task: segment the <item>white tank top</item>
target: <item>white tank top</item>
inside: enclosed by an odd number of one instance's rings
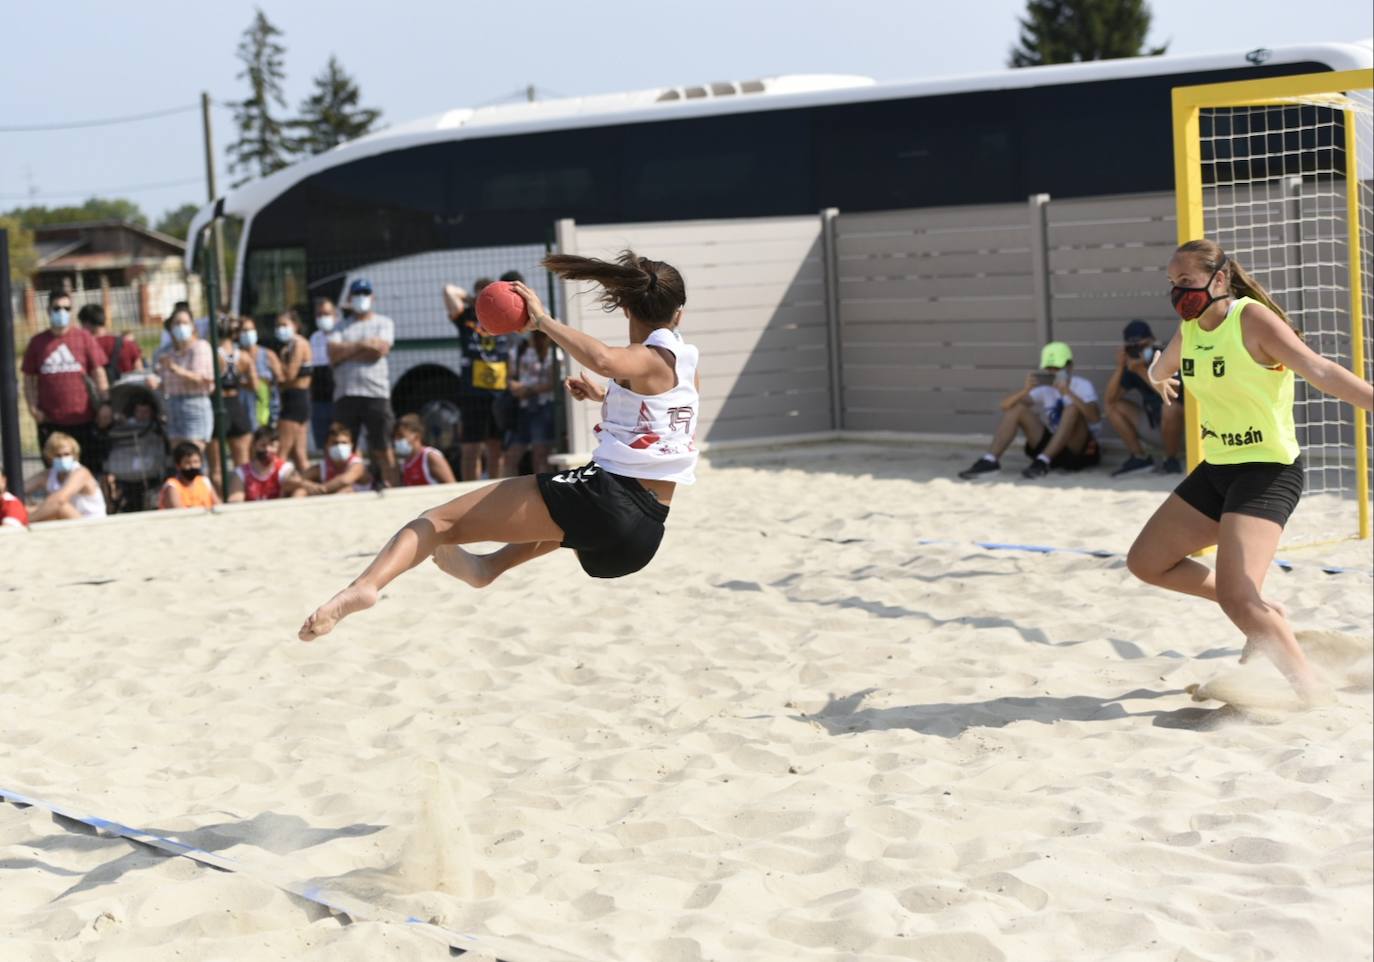
[[[70,499],[71,506],[83,517],[106,517],[106,506],[103,496],[99,494],[79,493],[73,495]],[[51,467],[49,473],[46,485],[46,489],[49,494],[54,493],[62,488],[65,479],[60,478],[56,467]]]
[[[592,459],[606,471],[626,477],[692,484],[698,455],[694,440],[699,411],[699,398],[695,383],[699,353],[696,347],[684,343],[676,331],[659,327],[644,341],[645,347],[660,347],[674,354],[677,385],[662,394],[644,396],[622,387],[614,381],[608,383],[599,423],[594,429],[597,441]]]

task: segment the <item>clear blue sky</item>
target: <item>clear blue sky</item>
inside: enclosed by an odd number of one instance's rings
[[[488,102],[531,83],[561,96],[790,73],[858,73],[887,81],[1003,69],[1025,0],[846,0],[706,0],[657,4],[393,0],[387,3],[335,0],[330,5],[264,0],[260,5],[285,35],[288,104],[295,108],[332,52],[358,81],[367,104],[383,109],[385,122],[399,122],[453,107]],[[60,4],[23,3],[5,19],[10,41],[0,62],[0,126],[71,122],[137,113],[197,102],[201,90],[226,99],[244,96],[235,48],[255,9],[252,2],[70,0]],[[76,203],[93,193],[130,197],[155,221],[168,208],[205,199],[199,114],[188,113],[125,125],[64,132],[0,133],[0,210],[32,201],[49,205]],[[1358,40],[1374,34],[1374,17],[1366,0],[1154,1],[1153,42],[1169,41],[1171,54],[1235,50],[1309,42]],[[228,110],[214,111],[221,188],[229,182],[221,149],[234,135]],[[158,189],[127,189],[127,185],[177,182],[193,183]]]

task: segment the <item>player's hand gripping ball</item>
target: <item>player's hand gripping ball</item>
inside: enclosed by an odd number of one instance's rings
[[[475,308],[479,324],[483,330],[495,335],[509,334],[522,330],[530,321],[526,302],[515,289],[511,282],[495,281],[484,287],[477,299]]]

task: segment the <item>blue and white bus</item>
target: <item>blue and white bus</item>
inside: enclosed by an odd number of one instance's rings
[[[263,316],[288,306],[307,307],[309,295],[336,295],[348,278],[367,274],[378,287],[379,307],[398,323],[391,372],[403,410],[452,391],[457,347],[438,292],[444,280],[467,284],[498,247],[510,268],[530,271],[559,218],[594,224],[811,214],[831,206],[847,212],[1016,201],[1041,192],[1060,198],[1169,190],[1173,185],[1170,91],[1176,86],[1374,66],[1370,40],[1189,56],[1159,56],[1020,69],[935,80],[880,83],[854,76],[794,76],[455,110],[378,131],[234,190],[200,212],[189,233],[194,239],[215,210],[244,219],[231,301],[237,312]]]

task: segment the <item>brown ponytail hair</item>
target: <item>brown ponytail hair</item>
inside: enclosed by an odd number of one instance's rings
[[[1175,255],[1184,254],[1196,256],[1207,272],[1209,278],[1219,270],[1226,274],[1229,292],[1235,297],[1249,297],[1259,302],[1279,316],[1301,336],[1301,332],[1282,308],[1278,306],[1266,289],[1253,278],[1234,257],[1226,254],[1218,243],[1206,238],[1185,242],[1176,249]]]
[[[685,284],[679,272],[669,264],[644,258],[627,249],[613,262],[567,254],[553,254],[543,258],[542,265],[565,279],[594,281],[603,287],[599,300],[607,312],[625,308],[632,317],[652,327],[665,327],[671,324],[677,312],[685,303]]]

